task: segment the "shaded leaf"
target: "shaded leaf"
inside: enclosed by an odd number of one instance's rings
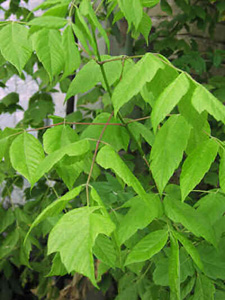
[[[202,274],[198,274],[196,282],[195,290],[194,291],[194,295],[192,299],[193,300],[214,300],[215,287],[212,281],[204,275]]]
[[[96,257],[102,262],[106,264],[108,266],[112,268],[115,268],[116,266],[116,260],[117,256],[116,251],[113,244],[112,240],[110,240],[107,236],[100,234],[102,235],[98,235],[93,248],[93,252]]]
[[[170,298],[175,300],[180,300],[180,269],[179,250],[179,246],[176,238],[171,233],[170,236],[170,248],[171,250],[169,258],[169,278],[170,294]]]

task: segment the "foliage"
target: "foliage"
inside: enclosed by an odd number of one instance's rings
[[[187,1],[175,1],[183,13],[161,24],[156,32],[150,35],[151,20],[148,14],[155,5],[159,4],[159,0],[117,0],[101,1],[97,7],[88,0],[74,1],[46,0],[31,12],[19,6],[20,2],[11,0],[9,10],[5,12],[6,21],[1,22],[0,38],[1,86],[5,87],[8,80],[14,74],[24,79],[27,74],[39,83],[39,91],[31,97],[23,119],[15,128],[6,128],[0,132],[0,180],[2,184],[0,216],[0,241],[1,299],[23,299],[26,295],[31,299],[65,299],[74,296],[82,300],[87,286],[93,291],[99,289],[107,299],[178,299],[223,299],[225,294],[225,265],[224,260],[225,226],[225,176],[224,135],[225,109],[222,103],[224,94],[224,79],[220,77],[207,77],[213,64],[218,67],[222,62],[224,51],[206,52],[212,59],[207,68],[202,66],[205,62],[193,44],[189,45],[184,41],[176,41],[177,31],[194,21],[203,30],[208,22],[211,31],[217,21],[223,19],[224,7],[220,1],[197,1],[193,6]],[[127,41],[132,40],[134,44],[133,55],[122,54],[117,56],[99,54],[98,37],[104,41],[106,53],[110,50],[109,32],[121,42],[123,31],[118,38],[119,24],[127,20]],[[71,102],[71,97],[78,95],[77,110],[64,118],[54,115],[54,106],[51,94],[59,88],[66,93],[65,103]],[[21,108],[18,93],[10,93],[0,101],[0,113],[12,113]],[[143,47],[136,48],[144,36],[146,44],[153,42],[158,53],[149,52],[143,53]],[[15,203],[13,193],[17,188],[22,190],[24,202]],[[161,8],[170,15],[171,9],[167,1],[161,0]],[[6,20],[12,14],[16,14],[18,21]],[[159,40],[161,30],[166,30],[166,38]],[[43,11],[39,17],[33,16],[36,10]],[[45,125],[46,118],[52,121],[51,125]],[[211,8],[215,15],[208,18]],[[168,59],[173,54],[173,65]],[[103,25],[110,24],[110,28],[104,29]],[[97,105],[91,109],[89,103]],[[192,77],[187,73],[192,70]]]

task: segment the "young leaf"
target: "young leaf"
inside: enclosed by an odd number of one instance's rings
[[[70,144],[77,141],[78,137],[76,133],[70,126],[66,125],[59,125],[61,126],[56,126],[47,130],[44,134],[43,137],[43,143],[45,152],[49,154],[60,149],[61,148]]]
[[[116,126],[109,125],[106,129],[102,140],[107,143],[111,145],[117,151],[121,150],[122,149],[127,150],[130,138],[125,128],[121,126]],[[90,125],[85,129],[81,135],[81,138],[90,138],[98,140],[99,137],[104,127],[104,125],[95,125],[97,126]],[[93,123],[106,123],[110,116],[110,114],[104,112],[100,114],[93,120]],[[116,119],[117,118],[112,117],[109,123],[120,123],[120,120]],[[92,143],[93,147],[93,149],[95,149],[96,143]]]
[[[149,259],[154,255],[160,251],[165,245],[167,241],[168,237],[168,233],[167,230],[160,230],[152,232],[140,240],[134,247],[128,255],[124,265],[127,265],[133,263],[144,261]]]
[[[209,169],[217,154],[218,150],[218,143],[212,139],[208,139],[208,140],[199,145],[186,159],[182,167],[182,170],[180,178],[180,182],[182,197],[183,202],[186,197],[191,191],[201,180]]]
[[[201,260],[200,256],[197,250],[190,240],[187,238],[182,234],[176,231],[173,231],[173,234],[177,240],[179,240],[182,245],[183,245],[185,249],[191,257],[200,270],[203,271],[203,264]]]
[[[65,78],[69,75],[71,75],[74,71],[75,70],[79,68],[81,61],[80,54],[78,49],[75,43],[75,39],[73,34],[72,29],[69,25],[63,32],[62,41],[62,45],[65,57],[66,57],[65,61],[64,70],[63,76],[61,80]]]
[[[165,88],[156,101],[153,108],[151,118],[153,126],[154,131],[156,131],[158,125],[172,110],[179,102],[184,95],[188,92],[189,86],[189,81],[187,77],[184,73],[181,73],[166,89]]]
[[[138,28],[142,18],[143,12],[142,6],[140,0],[118,0],[118,4],[120,8],[128,22],[129,26],[130,29],[131,27],[131,26],[133,23],[136,29]]]
[[[156,136],[155,141],[152,148],[150,156],[150,168],[152,172],[153,176],[158,188],[159,192],[162,193],[168,181],[178,167],[183,157],[183,153],[186,148],[191,128],[182,116],[174,115],[169,118],[159,131]]]
[[[31,182],[32,187],[36,181],[37,182],[45,173],[46,173],[51,170],[52,167],[62,159],[65,155],[72,156],[78,156],[78,157],[88,152],[89,150],[90,145],[88,141],[86,140],[82,140],[68,145],[58,150],[51,153],[41,162],[36,170],[35,175],[34,173]]]
[[[63,263],[69,273],[75,271],[89,277],[93,285],[97,286],[94,271],[94,264],[92,250],[96,239],[99,234],[104,234],[109,236],[115,227],[110,219],[94,212],[100,207],[82,207],[71,211],[64,215],[52,230],[50,233],[48,243],[48,254],[55,252],[59,252]]]
[[[90,0],[83,0],[81,4],[80,3],[80,8],[79,8],[82,15],[88,18],[89,21],[92,26],[92,27],[97,28],[100,33],[103,37],[106,43],[109,52],[110,48],[110,43],[106,32],[99,21],[89,1]]]
[[[122,207],[128,207],[130,208],[126,215],[121,218],[117,231],[117,236],[119,245],[121,245],[127,240],[139,229],[143,229],[148,225],[156,218],[161,216],[162,212],[162,206],[158,195],[152,194],[147,194],[146,196],[149,202],[149,206],[144,202],[142,198],[138,197],[135,197],[126,202]]]
[[[35,137],[25,132],[24,133],[19,135],[12,143],[11,147],[10,148],[10,157],[13,168],[20,173],[31,183],[35,173],[38,167],[44,159],[44,152],[41,144]]]
[[[187,204],[179,201],[175,200],[168,196],[166,196],[163,203],[164,203],[164,207],[166,215],[170,218],[173,222],[180,223],[198,237],[201,236],[205,238],[205,240],[206,240],[214,245],[216,245],[215,233],[209,222],[207,217],[194,209],[194,208]]]
[[[28,25],[32,26],[32,25],[51,29],[59,29],[65,26],[69,22],[66,19],[54,16],[40,16],[42,17],[35,18],[31,20],[28,24]]]
[[[192,99],[192,103],[196,110],[200,113],[204,111],[205,110],[214,117],[217,121],[221,121],[225,124],[225,108],[223,104],[216,98],[205,88],[201,85],[198,85],[194,92]]]
[[[194,293],[192,300],[214,300],[214,298],[215,288],[213,283],[209,278],[202,274],[198,274],[195,288]]]
[[[142,59],[138,61],[138,63],[133,66],[125,75],[124,73],[123,79],[119,82],[114,91],[112,97],[112,102],[114,106],[115,114],[119,111],[119,109],[133,97],[141,91],[143,87],[146,82],[150,82],[154,77],[157,71],[164,68],[164,64],[157,58],[151,53],[146,53]]]
[[[139,196],[143,198],[144,202],[145,200],[148,204],[148,201],[146,198],[146,194],[140,182],[139,181],[133,174],[127,166],[122,160],[118,154],[114,151],[112,147],[108,146],[103,146],[105,147],[101,148],[97,156],[96,161],[100,166],[106,169],[112,169],[127,185],[132,187]]]
[[[34,34],[32,39],[33,43],[33,47],[37,54],[38,58],[48,73],[50,80],[52,81],[54,75],[58,75],[62,70],[64,66],[64,53],[62,47],[62,40],[59,31],[52,29],[47,30],[49,29],[43,28],[45,29],[40,30]]]
[[[177,239],[171,233],[170,236],[170,248],[171,250],[169,260],[169,275],[170,295],[170,299],[178,300],[182,299],[180,297],[180,268],[179,251],[179,247]]]
[[[28,30],[26,27],[15,22],[9,22],[11,23],[7,25],[0,30],[0,50],[5,59],[15,66],[19,72],[21,74],[22,70],[30,57],[32,53],[32,50],[30,42],[28,39]]]
[[[79,186],[68,192],[60,198],[55,201],[44,209],[37,217],[32,224],[25,238],[24,243],[25,244],[28,237],[33,228],[37,226],[38,224],[47,218],[50,217],[54,216],[60,213],[66,206],[69,201],[73,199],[79,195],[82,189],[82,186]]]
[[[220,152],[222,153],[221,156],[219,168],[219,178],[220,186],[224,193],[225,191],[225,151],[224,149]]]

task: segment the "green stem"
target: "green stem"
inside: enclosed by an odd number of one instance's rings
[[[110,88],[103,64],[101,64],[101,57],[99,51],[97,42],[94,30],[92,27],[92,33],[94,40],[94,41],[96,45],[97,55],[98,61],[100,62],[99,66],[100,65],[101,72],[106,86],[107,91],[110,97],[111,100],[112,96],[112,92]],[[132,140],[136,143],[138,150],[139,151],[141,155],[148,167],[149,167],[149,164],[145,156],[144,151],[143,151],[135,137],[129,128],[127,123],[124,120],[120,112],[117,112],[118,116],[121,122],[125,127]]]

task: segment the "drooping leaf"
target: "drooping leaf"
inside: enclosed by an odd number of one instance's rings
[[[33,47],[37,54],[38,58],[48,73],[50,80],[52,80],[54,75],[58,75],[61,70],[62,72],[64,65],[64,53],[62,47],[62,39],[60,34],[59,31],[53,29],[49,29],[43,28],[45,29],[40,30],[34,34],[33,35],[32,39],[33,43]]]
[[[145,202],[148,203],[148,200],[146,198],[146,194],[140,182],[133,174],[127,166],[120,157],[114,150],[112,147],[108,146],[103,146],[105,147],[101,148],[97,156],[96,161],[100,166],[106,169],[112,169],[127,185],[132,187],[139,196],[143,198],[143,201],[147,201]]]
[[[24,244],[26,241],[30,233],[34,227],[35,227],[41,222],[47,218],[50,217],[54,216],[60,213],[66,206],[69,201],[73,199],[79,195],[82,189],[82,186],[79,186],[68,192],[60,198],[45,208],[37,217],[32,224],[25,238]]]
[[[146,236],[137,243],[128,255],[124,265],[127,265],[133,263],[144,261],[149,259],[154,255],[160,251],[165,245],[167,241],[168,237],[168,233],[167,230],[159,230],[151,233]]]
[[[31,183],[33,179],[35,173],[37,169],[41,163],[44,159],[44,152],[41,144],[35,137],[25,132],[24,133],[19,135],[13,142],[10,148],[10,158],[13,168],[20,173]]]
[[[43,138],[43,143],[45,152],[49,154],[60,149],[61,148],[70,144],[77,141],[78,137],[76,133],[70,126],[66,125],[60,125],[49,129],[44,133]]]
[[[199,269],[203,271],[203,264],[201,260],[200,256],[197,250],[190,240],[184,235],[176,231],[174,231],[173,234],[176,238],[184,247],[187,252],[191,257],[198,267]]]
[[[108,125],[106,129],[102,138],[102,142],[103,141],[111,145],[117,151],[121,150],[122,149],[127,150],[130,138],[125,128],[121,126]],[[101,133],[104,127],[104,125],[90,125],[85,129],[81,135],[82,138],[90,138],[98,140]],[[108,120],[110,116],[110,114],[104,112],[100,114],[93,120],[93,123],[107,123]],[[112,117],[109,123],[122,123],[119,119]],[[93,149],[95,149],[96,144],[92,142],[93,146]]]
[[[59,29],[64,27],[69,22],[66,19],[54,16],[42,16],[32,19],[29,23],[28,21],[28,25],[33,26],[31,25],[47,28]]]
[[[51,153],[41,162],[36,170],[36,171],[32,178],[31,185],[33,186],[35,182],[36,182],[46,173],[51,170],[52,167],[62,159],[65,155],[72,156],[78,156],[78,157],[88,152],[89,150],[90,145],[88,141],[86,140],[80,140],[82,141],[75,142],[59,149],[59,150],[55,151]]]
[[[135,136],[137,141],[141,140],[140,139],[140,136],[142,136],[145,141],[151,146],[153,145],[155,137],[154,136],[153,132],[143,124],[138,122],[132,122],[128,124],[128,128],[132,131]]]
[[[189,81],[187,77],[184,73],[181,73],[171,84],[164,89],[156,101],[153,108],[151,118],[154,131],[156,131],[158,125],[172,110],[179,102],[181,99],[187,92],[189,88]]]
[[[221,121],[225,124],[225,108],[223,104],[205,88],[201,85],[198,85],[194,92],[192,99],[192,103],[196,110],[200,113],[204,111],[205,110],[214,117],[217,121]]]
[[[155,141],[152,148],[150,156],[150,168],[157,186],[160,193],[162,193],[168,181],[178,167],[182,159],[184,150],[186,148],[191,128],[182,116],[176,115],[170,117],[166,123],[161,128],[156,136]]]
[[[141,21],[143,13],[142,5],[140,0],[118,0],[118,4],[120,8],[128,22],[129,26],[130,29],[132,23],[135,27],[137,29]]]
[[[195,290],[194,291],[194,295],[192,299],[193,300],[214,300],[214,298],[215,288],[213,283],[209,278],[202,274],[198,274],[196,282]]]
[[[91,4],[90,4],[89,0],[83,0],[80,5],[79,9],[82,15],[88,18],[89,21],[94,28],[98,29],[98,30],[103,37],[106,43],[109,52],[110,48],[110,43],[106,32],[99,21],[93,9]]]
[[[112,97],[112,102],[114,106],[115,113],[116,115],[119,109],[133,97],[141,91],[143,87],[146,82],[150,82],[154,77],[157,71],[164,68],[164,64],[157,58],[151,53],[148,53],[132,67],[130,69],[125,75],[124,73],[123,79],[119,82],[114,91]]]
[[[149,34],[151,30],[152,24],[151,18],[144,12],[140,23],[137,29],[137,32],[135,36],[137,35],[138,37],[139,33],[139,32],[143,35],[146,41],[147,46],[148,44],[148,40]]]
[[[75,43],[75,39],[73,34],[72,29],[69,25],[63,32],[62,41],[62,45],[65,57],[67,58],[65,60],[64,71],[62,79],[67,77],[67,76],[72,74],[75,70],[79,68],[81,61],[80,54],[78,49]]]
[[[181,188],[182,200],[184,201],[186,197],[191,191],[201,180],[209,169],[217,154],[218,148],[219,146],[216,141],[212,139],[208,139],[208,140],[200,144],[186,159],[182,167],[182,170],[180,178],[180,184]]]
[[[180,297],[180,268],[179,251],[179,247],[177,239],[171,233],[170,236],[170,248],[171,250],[169,258],[169,277],[170,295],[170,299],[178,300],[182,299]]]
[[[31,55],[32,51],[31,44],[29,40],[28,39],[28,29],[24,26],[14,22],[10,22],[10,24],[6,25],[0,32],[0,48],[1,52],[5,59],[15,66],[19,72],[20,74]]]
[[[207,217],[199,212],[189,205],[176,200],[168,196],[166,196],[163,203],[164,203],[165,212],[166,214],[173,222],[180,223],[198,237],[201,236],[214,245],[216,245],[215,233],[209,222]]]
[[[109,236],[114,229],[114,225],[110,219],[95,212],[100,207],[81,207],[83,208],[74,209],[63,216],[50,233],[48,243],[48,254],[55,252],[59,252],[63,263],[69,273],[75,271],[88,277],[96,287],[96,283],[94,271],[94,264],[92,250],[96,239],[99,234],[104,234]]]
[[[126,215],[122,217],[118,226],[117,233],[118,243],[121,245],[127,240],[139,229],[143,229],[152,222],[155,218],[159,217],[162,213],[162,209],[160,200],[158,196],[154,194],[146,194],[149,202],[149,206],[139,197],[135,197],[126,202],[122,207],[128,207],[130,208]]]

